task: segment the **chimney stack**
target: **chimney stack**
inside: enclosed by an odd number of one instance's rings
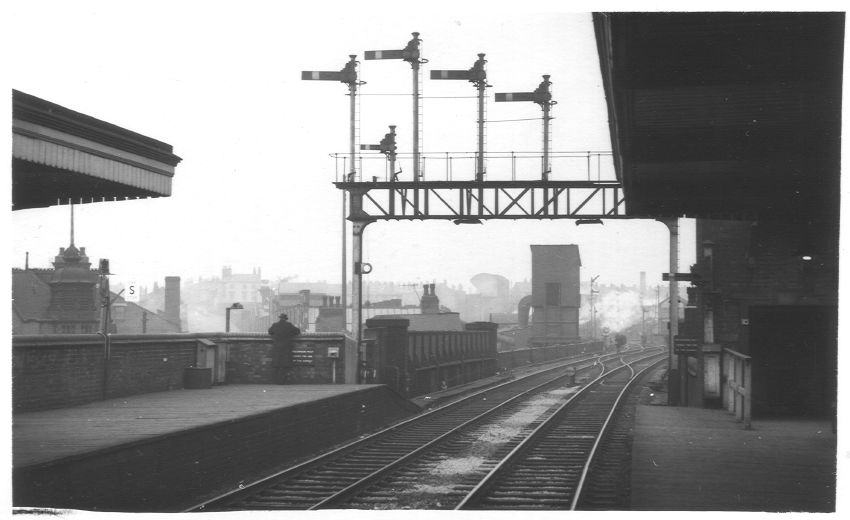
[[[435,293],[435,284],[424,284],[423,287],[424,293],[421,299],[420,306],[422,314],[439,314],[439,300]]]
[[[167,276],[165,279],[165,318],[174,324],[178,326],[178,332],[182,332],[182,326],[180,316],[180,276]]]

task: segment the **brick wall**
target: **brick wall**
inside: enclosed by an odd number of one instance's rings
[[[288,382],[292,384],[330,384],[334,381],[332,369],[336,368],[336,383],[343,383],[345,367],[345,338],[342,334],[324,333],[297,336],[293,344],[293,351],[310,354],[305,355],[313,363],[296,364],[290,369]],[[272,353],[273,348],[270,337],[258,333],[257,337],[223,337],[218,341],[228,349],[226,382],[231,384],[268,383],[276,382],[277,368],[273,364]],[[328,358],[328,349],[336,347],[339,351],[339,358]]]
[[[262,339],[232,338],[222,342],[227,348],[226,375],[226,381],[231,384],[268,383],[275,381],[275,368],[272,362],[272,344],[270,338],[266,337]]]
[[[303,365],[297,364],[290,370],[290,383],[295,384],[329,384],[333,382],[343,383],[345,373],[344,336],[337,334],[330,334],[324,337],[313,335],[295,340],[294,350],[311,353],[312,363]],[[338,358],[332,358],[327,355],[330,348],[336,348],[338,352]]]
[[[192,366],[219,366],[214,360],[207,360],[207,355],[224,356],[220,367],[225,373],[213,380],[240,384],[274,382],[276,370],[271,361],[271,338],[265,334],[175,334],[112,335],[109,360],[104,364],[104,339],[98,335],[67,335],[13,336],[13,409],[19,412],[68,407],[98,400],[183,388],[184,368]],[[333,379],[330,367],[336,366],[336,383],[342,383],[345,367],[345,337],[339,334],[316,334],[299,336],[295,346],[313,353],[313,364],[293,367],[291,382],[305,384],[330,384]],[[329,347],[339,347],[340,358],[334,363],[327,355]]]
[[[13,356],[13,377],[12,394],[15,410],[28,410],[54,408],[89,402],[102,398],[103,393],[103,346],[91,343],[49,344],[34,346],[19,347],[16,340]]]
[[[113,398],[137,394],[178,389],[183,387],[183,369],[195,363],[196,338],[185,340],[176,340],[164,339],[151,341],[135,340],[113,342],[109,373],[109,390],[107,398]]]
[[[714,343],[753,356],[753,413],[807,413],[812,410],[826,413],[834,400],[836,343],[837,331],[831,316],[837,313],[838,285],[838,246],[837,223],[798,221],[792,217],[755,222],[743,221],[699,220],[697,224],[698,271],[705,281],[696,292],[700,294],[699,309],[694,313],[695,329],[701,336],[703,314],[709,308],[713,310]],[[702,246],[705,241],[713,242],[711,257],[704,256]],[[814,320],[824,325],[813,327]]]
[[[113,398],[137,394],[181,388],[183,369],[195,363],[196,338],[192,335],[150,335],[140,336],[118,335],[112,336],[109,360],[105,363],[104,339],[98,335],[13,336],[13,407],[16,412],[72,406],[105,398]]]
[[[697,227],[697,248],[706,240],[713,241],[713,277],[718,296],[715,306],[715,342],[743,353],[749,352],[748,330],[742,321],[748,318],[748,307],[758,305],[837,305],[837,241],[829,239],[834,230],[815,228],[801,228],[798,224],[782,221],[765,221],[757,224],[747,221],[699,220]],[[800,253],[808,250],[816,252],[812,261],[802,261]],[[704,262],[700,267],[704,275],[710,275]]]

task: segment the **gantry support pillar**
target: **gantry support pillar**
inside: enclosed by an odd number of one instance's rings
[[[676,355],[674,351],[674,339],[678,334],[678,305],[679,301],[678,286],[675,275],[678,271],[678,240],[679,236],[678,217],[669,219],[658,219],[667,226],[670,234],[669,259],[669,268],[670,272],[669,281],[669,332],[668,355],[668,374],[676,367],[679,374],[679,391],[678,396],[674,396],[672,392],[668,393],[668,404],[674,404],[678,400],[679,404],[684,405],[686,401],[687,390],[686,379],[687,374],[686,357]]]
[[[346,384],[352,384],[357,383],[356,379],[359,372],[359,367],[363,345],[363,298],[362,281],[363,275],[371,272],[371,265],[363,263],[363,244],[365,227],[375,220],[364,213],[362,209],[362,199],[367,190],[350,190],[350,215],[348,219],[352,222],[352,319],[351,328],[352,336],[356,343],[356,359],[349,357],[346,361],[353,360],[356,368],[353,372],[353,380],[349,380],[350,369],[346,371]]]

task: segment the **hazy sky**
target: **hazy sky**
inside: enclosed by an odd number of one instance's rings
[[[85,247],[92,261],[109,257],[116,283],[132,280],[145,285],[169,275],[188,277],[218,275],[225,264],[242,273],[261,266],[265,278],[297,275],[297,281],[340,280],[341,194],[334,188],[335,164],[328,154],[348,151],[348,98],[345,84],[300,80],[301,70],[340,70],[352,53],[362,60],[364,50],[402,49],[415,30],[421,33],[424,64],[424,152],[473,151],[477,140],[475,87],[464,81],[430,81],[429,69],[468,69],[482,51],[488,60],[487,151],[540,151],[541,121],[495,121],[540,117],[540,109],[532,103],[493,103],[494,92],[531,91],[547,73],[553,83],[552,151],[610,150],[607,116],[590,14],[544,10],[534,13],[503,8],[406,10],[394,15],[399,4],[362,2],[341,11],[321,2],[292,9],[251,1],[235,3],[147,2],[119,8],[112,2],[19,2],[10,8],[9,41],[17,42],[8,67],[11,87],[171,144],[183,160],[177,167],[171,198],[76,205],[76,245]],[[469,279],[478,272],[497,272],[516,282],[530,277],[530,244],[579,244],[583,279],[600,274],[599,282],[638,284],[640,270],[647,272],[648,285],[656,285],[668,267],[668,231],[656,221],[606,221],[604,226],[575,226],[572,220],[536,222],[504,221],[459,227],[449,222],[380,222],[367,227],[364,259],[373,265],[372,280],[405,282],[445,280],[470,286]],[[361,61],[360,135],[363,143],[378,142],[390,124],[398,124],[399,152],[411,152],[410,66],[401,60]],[[33,267],[49,267],[60,246],[68,245],[69,209],[64,206],[12,212],[12,265],[22,267],[27,250]],[[585,179],[586,172],[555,163],[554,179]],[[680,271],[693,262],[693,236],[684,233]],[[426,169],[426,179],[441,179],[439,168]],[[537,162],[521,178],[538,178]],[[490,160],[487,168],[497,177],[500,164]],[[614,178],[609,165],[602,178]]]

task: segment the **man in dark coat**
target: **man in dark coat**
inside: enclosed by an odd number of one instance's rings
[[[289,322],[287,314],[280,314],[279,321],[273,324],[268,331],[273,340],[273,346],[272,360],[277,372],[276,376],[278,384],[284,384],[286,380],[287,371],[292,367],[292,358],[293,338],[301,333],[300,329]]]

